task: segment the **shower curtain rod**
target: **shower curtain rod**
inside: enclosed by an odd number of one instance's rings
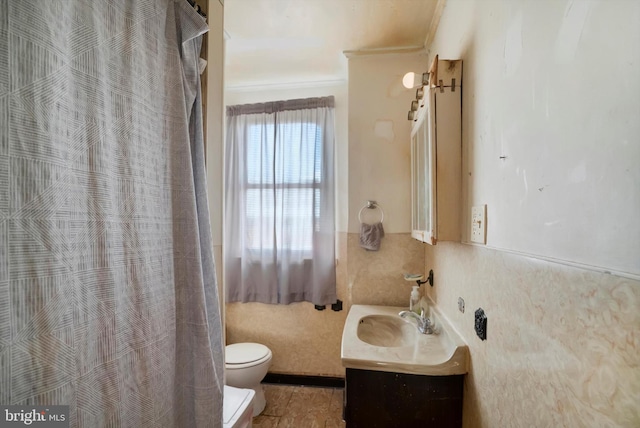
[[[187,0],[192,7],[194,7],[199,14],[205,18],[207,17],[207,16],[198,4],[197,5],[195,0]]]

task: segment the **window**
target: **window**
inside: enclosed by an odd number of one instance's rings
[[[267,303],[287,303],[304,300],[320,305],[335,302],[334,193],[333,164],[334,143],[333,126],[333,97],[227,107],[227,115],[225,221],[225,274],[229,301],[259,301]]]
[[[248,129],[245,209],[247,222],[246,243],[249,250],[258,250],[277,247],[302,252],[308,258],[312,257],[313,233],[319,230],[322,178],[322,129],[314,123],[304,122],[293,122],[278,125],[278,131],[275,135],[282,135],[282,154],[278,155],[275,150],[273,137],[275,126],[269,125],[264,127],[253,125]],[[259,227],[262,222],[275,224],[275,233],[269,233],[269,229]],[[296,138],[300,136],[311,144],[300,144]],[[275,237],[282,237],[281,242],[274,242]]]

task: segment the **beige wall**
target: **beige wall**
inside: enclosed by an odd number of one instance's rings
[[[640,106],[640,60],[639,3],[626,1],[559,1],[549,2],[469,0],[448,0],[429,55],[464,59],[463,96],[463,157],[465,218],[473,204],[488,204],[488,247],[451,243],[426,248],[425,270],[434,269],[436,282],[431,297],[469,344],[472,370],[465,382],[464,427],[640,427],[640,283],[630,275],[640,261],[638,226],[618,218],[640,212],[639,128]],[[474,311],[481,306],[488,316],[487,341],[481,341],[474,333]],[[457,310],[458,296],[466,300],[465,314]],[[608,90],[606,82],[618,82],[618,88]]]

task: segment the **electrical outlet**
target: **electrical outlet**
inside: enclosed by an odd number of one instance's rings
[[[473,206],[471,216],[471,241],[477,243],[486,244],[486,205],[482,205],[480,206]]]
[[[482,308],[480,308],[475,311],[475,331],[479,338],[483,341],[487,339],[487,318]]]
[[[458,300],[458,308],[460,312],[464,313],[465,309],[465,302],[463,298],[461,297],[459,297]]]

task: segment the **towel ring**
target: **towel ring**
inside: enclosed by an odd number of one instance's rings
[[[376,201],[367,201],[367,204],[361,208],[358,214],[358,218],[360,223],[362,223],[362,219],[361,216],[362,212],[366,209],[374,209],[376,208],[380,210],[381,214],[380,224],[381,223],[382,223],[384,219],[384,212],[380,206],[378,205]]]

